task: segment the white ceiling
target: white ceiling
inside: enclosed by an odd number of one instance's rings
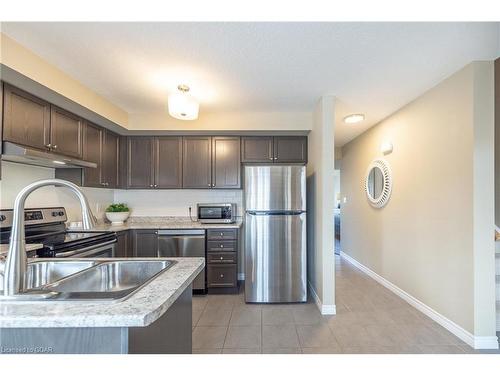
[[[497,23],[1,23],[2,31],[120,107],[130,113],[157,113],[166,111],[166,96],[180,83],[188,83],[201,102],[201,111],[272,111],[311,112],[320,95],[333,94],[342,102],[340,117],[349,112],[366,113],[366,120],[361,124],[348,126],[342,123],[336,130],[336,144],[341,145],[415,98],[423,92],[473,60],[493,59],[499,55],[499,28]]]

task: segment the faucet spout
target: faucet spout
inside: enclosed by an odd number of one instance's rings
[[[4,296],[12,296],[26,291],[25,278],[27,263],[25,244],[24,215],[25,202],[30,193],[39,188],[45,186],[63,186],[68,188],[75,193],[80,203],[82,215],[83,230],[91,230],[96,224],[96,219],[84,194],[78,186],[68,181],[57,179],[46,179],[37,181],[27,186],[20,191],[15,200],[14,204],[12,228],[7,256],[4,268]]]

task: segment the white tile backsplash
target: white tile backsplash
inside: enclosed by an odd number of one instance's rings
[[[181,190],[115,190],[114,195],[114,203],[125,203],[131,208],[133,216],[189,216],[188,207],[191,206],[193,210],[193,216],[196,216],[196,203],[237,203],[237,215],[242,217],[242,200],[243,194],[242,190],[215,190],[193,189],[183,189]]]

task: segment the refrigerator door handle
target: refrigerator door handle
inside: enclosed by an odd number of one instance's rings
[[[254,216],[281,216],[300,215],[307,212],[305,211],[247,211],[247,214]]]

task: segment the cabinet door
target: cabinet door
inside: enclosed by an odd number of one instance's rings
[[[134,230],[133,248],[133,252],[134,256],[139,257],[158,257],[158,235],[156,230]]]
[[[103,151],[103,177],[104,183],[106,188],[116,188],[118,185],[118,163],[119,141],[119,136],[116,134],[106,130],[104,134]]]
[[[155,137],[155,179],[154,188],[182,188],[182,137]]]
[[[52,146],[52,151],[65,155],[81,158],[82,156],[82,134],[83,122],[81,118],[73,114],[55,106],[51,106],[50,133],[50,142]]]
[[[244,163],[273,163],[273,137],[241,137],[241,161]]]
[[[183,142],[183,188],[209,188],[212,186],[211,173],[211,137],[184,137]]]
[[[238,189],[241,187],[240,178],[241,169],[240,156],[240,137],[212,137],[212,187],[217,188],[232,189]]]
[[[128,145],[126,136],[119,136],[119,149],[118,172],[118,188],[125,189],[127,188],[127,180],[128,172],[127,168],[128,164],[128,150],[127,152]]]
[[[130,251],[129,247],[129,238],[128,231],[120,231],[122,232],[117,232],[117,242],[115,245],[115,257],[130,257],[132,252]]]
[[[127,179],[127,188],[152,188],[154,183],[153,175],[154,171],[153,158],[153,149],[154,137],[130,137],[128,138]]]
[[[293,136],[279,136],[274,138],[274,162],[279,163],[307,163],[307,137]]]
[[[43,150],[48,150],[50,134],[50,104],[38,98],[18,89],[5,84],[4,86],[3,135],[3,140]]]
[[[88,123],[86,123],[84,127],[84,149],[83,156],[85,160],[93,162],[97,164],[97,168],[84,168],[84,178],[83,185],[90,187],[102,187],[103,180],[102,177],[102,154],[103,132],[101,128],[95,125]]]

